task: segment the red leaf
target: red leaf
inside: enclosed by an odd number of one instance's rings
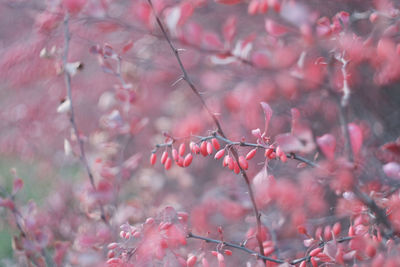
[[[184,2],[180,5],[181,16],[178,22],[178,25],[183,25],[193,13],[194,9],[192,3],[188,1]]]
[[[270,58],[266,53],[258,51],[257,51],[252,54],[251,60],[254,65],[259,68],[267,68],[270,64],[269,65],[270,59]]]
[[[317,143],[320,148],[324,154],[327,159],[332,160],[333,160],[335,152],[336,144],[336,140],[334,136],[330,134],[326,134],[322,136],[317,138]]]
[[[211,32],[205,32],[203,36],[203,40],[204,44],[210,47],[210,48],[221,49],[223,48],[223,44],[220,39],[215,33]]]
[[[230,16],[225,22],[222,29],[223,35],[225,39],[228,43],[231,43],[236,33],[236,27],[237,21],[236,17],[232,16]]]
[[[323,37],[327,37],[328,36],[332,33],[330,25],[330,21],[329,18],[325,17],[321,17],[317,22],[317,25],[316,30],[318,35]]]
[[[258,11],[260,4],[261,3],[257,0],[253,0],[253,2],[252,0],[248,6],[248,13],[252,15],[256,14]]]
[[[383,170],[386,175],[390,178],[396,179],[400,179],[400,164],[399,164],[395,162],[389,162],[383,166]]]
[[[382,148],[391,152],[392,153],[398,155],[396,156],[400,156],[400,138],[399,138],[395,141],[397,142],[390,142],[383,145]]]
[[[217,3],[222,4],[232,5],[237,4],[243,1],[241,0],[213,0]]]
[[[264,134],[266,134],[268,130],[269,122],[272,116],[273,112],[270,106],[265,102],[261,102],[261,106],[263,109],[265,117],[265,127]]]
[[[76,14],[76,13],[80,12],[86,3],[86,0],[64,0],[63,3],[64,7],[68,10],[68,12],[72,14]]]
[[[187,23],[185,29],[185,36],[184,34],[185,39],[188,43],[197,44],[201,43],[203,39],[203,31],[202,27],[198,24],[192,23]]]
[[[14,210],[15,206],[13,201],[12,200],[7,198],[5,199],[0,197],[0,207],[5,207],[11,210]]]
[[[122,49],[123,53],[125,53],[130,50],[133,46],[133,41],[131,40],[126,44],[124,45]]]
[[[349,123],[348,125],[348,129],[349,131],[352,150],[355,156],[358,156],[359,153],[363,143],[363,135],[361,130],[359,126],[353,123]]]
[[[289,28],[274,21],[270,19],[266,19],[265,24],[265,28],[267,32],[268,33],[273,36],[278,37],[279,37],[289,32]]]
[[[19,178],[15,178],[13,182],[13,186],[12,195],[14,195],[21,190],[24,184],[23,180]]]

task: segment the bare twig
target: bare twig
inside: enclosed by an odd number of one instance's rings
[[[223,137],[226,138],[221,125],[218,119],[214,113],[210,109],[201,95],[199,91],[194,84],[190,78],[183,64],[179,54],[179,50],[174,46],[165,29],[160,19],[155,10],[151,0],[148,0],[148,2],[151,7],[157,22],[157,23],[170,47],[173,52],[183,74],[183,78],[189,86],[194,94],[197,96],[203,107],[207,112],[212,119],[217,128],[217,132]],[[242,168],[239,163],[239,159],[237,151],[235,147],[231,147],[230,150],[235,159],[239,166],[241,174],[246,183],[249,195],[252,205],[257,224],[257,231],[256,235],[261,256],[264,256],[264,251],[262,242],[261,235],[260,236],[262,226],[260,217],[261,215],[258,210],[258,208],[255,199],[253,190],[251,186],[250,180],[246,172]]]
[[[216,133],[211,134],[213,135],[207,136],[195,136],[200,139],[200,142],[206,141],[215,138],[226,143],[229,146],[250,147],[253,148],[266,149],[270,149],[272,148],[264,144],[258,143],[254,143],[239,141],[233,141]],[[312,167],[318,167],[320,166],[316,163],[310,160],[298,155],[295,153],[291,152],[286,154],[288,158],[302,162]],[[164,147],[171,147],[173,144],[173,142],[167,142],[169,143],[157,144],[155,147],[152,151],[152,153],[156,153],[158,149]],[[274,148],[274,152],[276,152],[275,150]]]
[[[80,152],[79,158],[84,166],[88,175],[92,187],[96,192],[96,186],[94,181],[94,177],[88,162],[86,155],[83,141],[80,137],[78,128],[76,123],[74,110],[73,105],[72,96],[71,75],[67,69],[69,49],[69,45],[71,37],[69,30],[69,15],[67,12],[64,19],[64,47],[63,62],[65,83],[67,91],[67,97],[70,102],[69,116],[70,122],[74,131],[74,133],[78,141]],[[106,218],[103,206],[99,203],[100,210],[101,214],[101,218],[107,225],[108,223],[107,218]]]
[[[339,104],[338,100],[339,115],[340,121],[342,128],[343,135],[345,140],[345,149],[347,156],[348,161],[354,165],[354,151],[352,150],[350,134],[348,126],[348,111],[350,99],[350,94],[351,92],[348,84],[348,80],[347,65],[349,61],[344,59],[344,55],[339,55],[341,56],[336,56],[336,60],[342,63],[343,87],[343,95]],[[387,238],[393,237],[394,232],[393,228],[387,217],[384,209],[380,208],[372,198],[365,193],[361,191],[359,187],[355,183],[352,189],[357,198],[373,212],[378,223],[382,224],[388,231],[387,233],[383,231],[383,235]]]
[[[187,238],[191,238],[195,239],[202,240],[208,243],[213,243],[218,245],[223,246],[229,247],[241,250],[252,255],[258,256],[256,257],[262,259],[265,261],[282,264],[287,262],[292,265],[294,265],[300,263],[304,261],[309,261],[311,257],[311,256],[307,255],[307,256],[292,260],[293,261],[288,261],[280,259],[276,259],[262,255],[258,252],[245,247],[245,245],[241,245],[229,242],[224,241],[196,235],[190,232],[187,234]],[[336,239],[336,242],[340,243],[348,241],[352,239],[352,237],[344,237]],[[328,241],[321,241],[318,245],[318,247],[324,247],[327,242],[330,242]]]

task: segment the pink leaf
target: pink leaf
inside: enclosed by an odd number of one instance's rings
[[[265,28],[267,32],[268,33],[273,36],[278,37],[279,37],[289,32],[289,28],[274,21],[270,19],[266,19],[265,24]]]
[[[264,134],[266,134],[268,130],[269,122],[272,116],[273,112],[270,106],[265,102],[260,102],[261,106],[263,109],[265,117],[265,127]]]
[[[303,145],[298,138],[297,138],[290,133],[286,133],[284,134],[280,134],[275,137],[275,140],[279,145],[284,152],[295,152],[300,151],[303,149]]]
[[[188,2],[184,2],[180,5],[181,15],[181,16],[178,22],[178,25],[183,25],[190,17],[192,15],[194,10],[193,6],[191,2],[187,1]]]
[[[313,140],[313,135],[310,129],[305,125],[301,123],[300,118],[300,112],[296,109],[291,109],[292,117],[291,133],[280,134],[274,138],[278,144],[284,152],[296,152],[309,153],[315,149],[315,144]]]
[[[203,38],[203,29],[199,24],[193,23],[187,23],[185,27],[185,34],[184,36],[186,41],[189,43],[197,44],[202,42]]]
[[[383,170],[386,175],[390,178],[396,179],[400,179],[400,164],[399,164],[395,162],[389,162],[383,166]]]
[[[232,42],[233,39],[236,33],[236,27],[237,21],[236,17],[232,16],[230,16],[225,22],[222,29],[223,35],[225,39],[228,43]]]
[[[123,164],[124,167],[130,170],[132,170],[136,169],[139,165],[141,157],[141,155],[142,154],[139,153],[135,154],[126,160]],[[155,154],[153,152],[152,156],[157,154]]]
[[[69,13],[74,14],[75,14],[81,11],[84,6],[85,5],[87,1],[85,0],[64,0],[63,3],[64,7],[68,10]]]
[[[317,138],[317,143],[320,148],[327,159],[332,160],[333,160],[335,152],[336,144],[336,140],[334,136],[330,134],[326,134],[322,136]]]
[[[325,17],[321,17],[317,22],[316,31],[318,35],[319,36],[326,37],[330,35],[332,33],[330,25],[330,21],[329,18]]]
[[[292,134],[295,134],[301,127],[299,120],[300,120],[300,113],[298,109],[294,108],[291,109],[292,123],[291,121],[292,125],[291,126]]]
[[[232,5],[237,4],[243,1],[241,0],[215,0],[216,3],[223,4]]]
[[[223,48],[223,45],[220,39],[215,33],[211,32],[205,32],[203,36],[203,42],[208,46],[212,48],[221,49]]]
[[[14,195],[21,190],[24,184],[22,179],[18,178],[14,179],[13,183],[13,187],[12,194]]]
[[[14,202],[10,199],[6,198],[6,199],[0,197],[0,207],[4,207],[10,209],[10,210],[14,210],[15,206],[14,207]]]
[[[261,131],[258,127],[257,129],[253,129],[252,131],[252,135],[258,139],[261,139],[262,138],[261,133]]]
[[[332,240],[328,242],[327,242],[324,247],[323,253],[333,260],[335,260],[337,251],[338,250],[336,241]]]
[[[262,206],[266,205],[272,200],[270,194],[274,181],[274,177],[270,175],[268,175],[266,168],[264,168],[255,176],[252,182],[253,184],[254,191],[255,197],[257,204]]]
[[[122,49],[123,53],[125,53],[130,50],[133,46],[133,42],[131,39],[129,42],[124,45]]]
[[[269,56],[265,53],[258,51],[253,53],[251,60],[254,65],[259,68],[265,68],[269,66],[269,60],[270,62]]]
[[[363,135],[361,130],[359,126],[353,123],[349,123],[348,125],[348,129],[349,131],[352,150],[355,156],[358,156],[363,142]]]

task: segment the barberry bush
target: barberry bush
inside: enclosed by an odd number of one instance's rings
[[[0,6],[1,43],[0,54],[0,128],[1,175],[0,180],[0,253],[2,266],[312,266],[397,266],[400,260],[400,3],[395,0],[135,0],[127,1],[95,0],[3,1]]]

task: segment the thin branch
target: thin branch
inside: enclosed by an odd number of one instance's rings
[[[240,141],[233,141],[216,133],[211,134],[213,135],[207,136],[195,136],[201,140],[199,142],[210,140],[215,138],[225,143],[229,146],[249,147],[253,148],[266,149],[270,149],[272,148],[264,144],[256,143],[252,143]],[[320,166],[316,163],[310,160],[298,155],[295,153],[291,152],[286,154],[287,158],[299,161],[300,162],[304,163],[312,167],[318,167]],[[152,153],[156,153],[159,148],[166,147],[171,147],[173,144],[173,142],[167,142],[169,143],[156,144],[155,148],[152,151]],[[276,152],[274,148],[273,150],[275,152]]]
[[[168,43],[175,56],[183,75],[183,78],[187,83],[193,92],[199,99],[202,105],[206,110],[210,116],[213,120],[218,129],[218,131],[222,136],[226,136],[223,133],[221,126],[219,121],[215,115],[209,108],[205,101],[199,92],[190,78],[184,66],[179,54],[179,49],[178,49],[174,46],[165,29],[158,15],[157,15],[151,0],[147,0],[152,9],[157,22],[161,30],[164,37]]]
[[[69,30],[69,15],[67,12],[64,19],[64,45],[63,64],[65,83],[67,91],[67,97],[70,102],[69,117],[71,125],[74,131],[74,133],[78,141],[80,152],[79,158],[84,166],[88,175],[91,185],[94,191],[96,191],[96,185],[95,187],[94,177],[89,165],[88,162],[85,151],[84,144],[83,140],[79,137],[79,131],[76,123],[74,110],[73,105],[72,96],[71,75],[67,69],[69,49],[69,45],[71,37]],[[101,214],[101,218],[107,225],[108,222],[106,218],[103,206],[99,203],[100,210]]]
[[[336,56],[336,60],[342,63],[343,87],[343,95],[340,102],[338,100],[339,116],[340,122],[342,126],[342,130],[345,141],[345,149],[347,156],[348,161],[354,165],[354,151],[352,150],[350,134],[348,126],[348,110],[350,99],[350,94],[351,92],[348,83],[348,75],[346,67],[349,61],[344,59],[344,55]],[[387,239],[393,236],[394,232],[393,228],[391,224],[386,215],[386,211],[378,206],[374,200],[364,192],[363,193],[355,183],[352,189],[357,198],[373,212],[378,223],[382,224],[389,232],[387,233],[383,232],[383,234]]]
[[[190,238],[197,239],[205,241],[209,243],[213,243],[221,245],[228,247],[235,248],[246,252],[252,255],[254,255],[266,261],[277,263],[285,263],[285,261],[271,258],[264,255],[262,255],[258,252],[247,248],[243,245],[240,245],[229,242],[213,239],[201,236],[196,235],[192,233],[188,233],[187,237]]]
[[[190,232],[187,234],[187,238],[191,238],[195,239],[202,240],[208,243],[213,243],[219,245],[233,248],[241,250],[252,255],[258,256],[256,257],[262,259],[265,261],[282,264],[287,262],[292,265],[294,265],[302,262],[303,261],[309,261],[311,257],[311,256],[307,255],[307,256],[292,260],[291,262],[281,259],[276,259],[268,257],[264,255],[262,255],[258,252],[245,247],[245,246],[241,244],[237,244],[220,240],[210,238],[197,235],[194,234]],[[336,239],[336,242],[341,243],[348,241],[352,239],[352,237],[344,237]],[[323,241],[318,244],[318,247],[324,247],[326,243],[331,241]]]
[[[160,19],[155,10],[151,0],[148,0],[148,2],[151,7],[157,22],[157,23],[170,47],[173,52],[183,74],[183,78],[187,83],[191,89],[193,93],[197,96],[203,107],[207,112],[212,119],[217,128],[217,131],[222,137],[227,138],[223,131],[220,123],[218,119],[214,113],[210,109],[196,87],[193,83],[188,74],[183,64],[179,54],[179,50],[174,46],[165,29]],[[258,210],[258,208],[255,199],[253,190],[251,186],[250,180],[247,174],[239,164],[239,159],[237,151],[235,147],[231,147],[230,150],[239,166],[241,175],[245,181],[248,189],[250,199],[252,203],[254,214],[256,218],[257,228],[257,232],[256,234],[260,252],[263,257],[264,255],[264,251],[261,236],[260,236],[262,224],[260,219],[261,215]]]

